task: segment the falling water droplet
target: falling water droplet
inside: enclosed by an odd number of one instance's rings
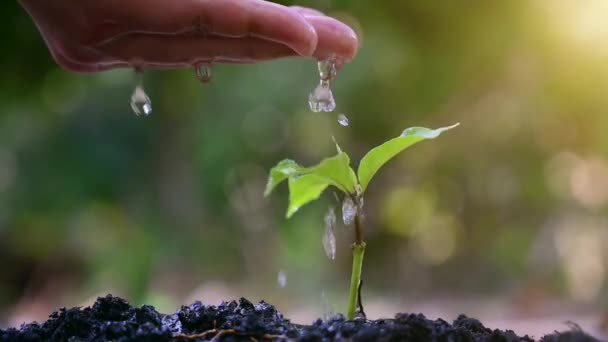
[[[344,127],[347,127],[349,124],[349,120],[346,116],[346,115],[342,113],[338,115],[337,120],[340,125]]]
[[[286,273],[282,270],[280,270],[277,275],[277,282],[280,287],[283,288],[286,286],[287,282],[287,277]]]
[[[310,94],[308,99],[310,110],[314,112],[332,112],[336,106],[332,91],[331,90],[329,81],[322,80],[319,84]]]
[[[212,78],[211,69],[211,63],[206,62],[204,63],[200,63],[196,65],[195,66],[195,72],[198,79],[203,83],[208,83],[210,82]]]
[[[152,107],[151,100],[145,92],[141,84],[136,86],[131,97],[130,104],[133,111],[137,116],[146,116],[152,113]]]
[[[335,260],[336,248],[336,240],[334,230],[335,225],[336,221],[335,211],[333,207],[330,207],[324,218],[325,226],[325,231],[322,240],[323,246],[326,254],[331,260]]]
[[[351,196],[345,196],[345,197],[342,204],[342,217],[344,224],[348,226],[352,224],[354,221],[355,217],[357,213],[357,208]]]

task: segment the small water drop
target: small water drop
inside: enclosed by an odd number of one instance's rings
[[[146,116],[152,113],[152,107],[151,100],[145,92],[141,84],[136,86],[131,97],[130,104],[133,111],[137,116]]]
[[[344,114],[342,113],[338,115],[337,120],[340,125],[344,127],[347,127],[349,124],[349,120],[347,116]]]
[[[416,127],[409,127],[411,128],[404,129],[402,133],[401,134],[402,137],[415,134],[417,129]]]
[[[286,273],[282,270],[280,270],[277,275],[277,282],[280,287],[283,288],[286,286],[287,282],[287,277]]]
[[[336,221],[335,211],[333,207],[330,207],[324,218],[325,226],[325,231],[322,240],[323,246],[327,257],[334,261],[336,252],[336,240],[334,230],[335,225]]]
[[[203,83],[208,83],[210,82],[212,78],[211,69],[211,63],[206,62],[204,63],[200,63],[195,65],[195,73],[198,79]]]
[[[314,112],[332,112],[336,106],[334,98],[328,81],[321,81],[319,85],[310,94],[308,99],[310,110]]]
[[[352,196],[345,196],[345,197],[342,204],[342,217],[344,224],[348,226],[352,224],[354,221],[355,217],[357,213],[357,209],[356,205],[351,197]]]

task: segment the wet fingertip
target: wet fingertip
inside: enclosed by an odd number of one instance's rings
[[[350,62],[355,56],[358,50],[359,40],[357,35],[353,29],[347,25],[333,18],[325,16],[306,16],[307,20],[315,26],[319,40],[314,55],[317,59],[323,59],[333,55],[337,56],[344,62]]]

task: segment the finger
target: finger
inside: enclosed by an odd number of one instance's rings
[[[296,6],[290,6],[290,9],[294,10],[302,15],[307,15],[322,16],[326,15],[324,13],[318,10],[306,7]]]
[[[334,55],[346,62],[351,61],[356,55],[358,48],[358,39],[356,33],[347,25],[331,17],[314,15],[305,15],[306,20],[313,25],[317,33],[318,39],[317,47],[313,55],[318,59],[324,59]]]
[[[160,33],[170,34],[181,33],[196,29],[208,34],[229,37],[244,37],[251,36],[279,43],[288,46],[302,56],[311,56],[317,44],[317,36],[313,27],[301,14],[284,6],[261,0],[184,0],[178,1],[156,0],[136,0],[131,1],[117,0],[111,0],[103,6],[113,9],[116,22],[114,26],[123,28],[123,32]]]
[[[127,63],[136,67],[167,67],[171,68],[188,67],[200,62],[229,63],[252,63],[299,55],[288,46],[254,37],[232,38],[213,36],[202,37],[190,36],[175,36],[144,34],[129,34],[102,46],[100,50],[112,59]]]

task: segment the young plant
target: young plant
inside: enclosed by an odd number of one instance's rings
[[[356,174],[350,166],[350,157],[336,144],[338,155],[322,160],[317,166],[304,167],[289,159],[283,160],[271,169],[265,192],[265,196],[269,195],[275,187],[287,179],[289,190],[289,203],[286,215],[288,219],[304,205],[319,198],[326,188],[333,186],[344,193],[343,214],[343,220],[346,225],[354,224],[353,259],[347,315],[347,319],[354,319],[357,306],[361,307],[359,295],[361,283],[361,272],[364,254],[366,245],[363,238],[363,197],[370,182],[374,176],[383,165],[403,150],[423,140],[436,138],[443,132],[458,126],[458,123],[451,126],[435,129],[430,129],[422,127],[412,127],[404,130],[402,134],[370,150],[361,160]]]

